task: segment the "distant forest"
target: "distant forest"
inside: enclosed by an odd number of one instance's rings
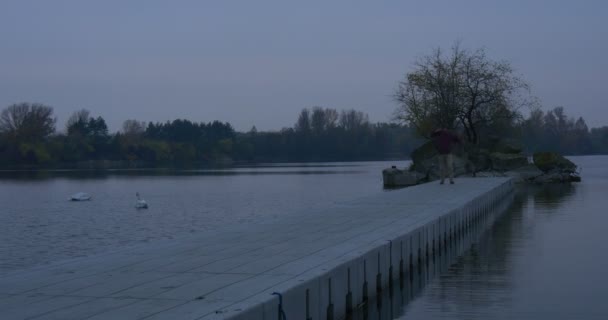
[[[212,165],[227,165],[237,163],[330,161],[384,160],[408,158],[410,153],[426,139],[418,137],[414,129],[406,125],[394,123],[371,123],[365,113],[354,110],[340,110],[317,107],[302,110],[292,127],[287,127],[278,131],[259,131],[254,127],[247,132],[238,132],[227,122],[197,122],[181,119],[160,123],[125,120],[121,131],[110,133],[103,117],[94,117],[86,110],[77,111],[68,120],[65,129],[58,131],[52,108],[41,104],[20,103],[5,108],[0,115],[0,169],[18,168],[141,167]],[[562,107],[545,112],[535,109],[528,118],[522,118],[514,125],[504,128],[498,128],[486,134],[500,134],[520,143],[527,152],[552,151],[570,155],[591,154],[608,154],[608,126],[589,130],[583,118],[573,119],[565,114]]]

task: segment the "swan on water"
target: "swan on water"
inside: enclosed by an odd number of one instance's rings
[[[90,195],[87,193],[82,192],[78,192],[78,193],[71,195],[68,199],[68,200],[73,201],[87,201],[91,199],[91,195]]]
[[[139,193],[137,191],[136,195],[137,199],[135,207],[139,209],[147,209],[148,207],[148,205],[146,201],[140,197]]]

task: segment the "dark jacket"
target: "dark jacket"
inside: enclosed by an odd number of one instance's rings
[[[443,129],[439,129],[434,131],[431,135],[435,146],[439,154],[451,154],[454,145],[460,143],[460,139],[454,134],[447,130]]]

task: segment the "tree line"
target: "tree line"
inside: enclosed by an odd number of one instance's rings
[[[0,164],[1,168],[102,166],[105,161],[107,166],[155,166],[229,164],[236,162],[280,162],[382,160],[407,158],[411,152],[425,140],[419,136],[415,127],[397,123],[371,123],[367,114],[359,111],[316,107],[302,109],[294,125],[277,131],[259,131],[254,127],[247,132],[237,132],[229,123],[216,121],[206,123],[180,119],[164,122],[146,122],[126,119],[118,132],[110,133],[104,119],[100,116],[94,117],[86,110],[75,111],[68,119],[64,130],[57,130],[52,107],[41,104],[19,103],[5,108],[0,115]],[[520,119],[509,126],[493,128],[492,135],[498,132],[520,142],[528,152],[544,150],[570,154],[608,154],[608,127],[589,129],[582,118],[575,119],[566,115],[562,106],[546,112],[536,108],[529,117]]]
[[[419,140],[407,125],[388,123],[370,123],[367,115],[359,111],[351,110],[338,111],[334,109],[317,107],[303,109],[293,126],[277,131],[260,132],[254,127],[247,132],[238,132],[227,122],[214,121],[206,123],[180,119],[164,122],[145,122],[134,120],[125,120],[120,131],[110,133],[104,119],[99,116],[95,117],[87,110],[76,111],[68,119],[64,130],[58,130],[52,107],[41,104],[20,103],[6,107],[0,115],[0,167],[5,168],[35,167],[116,166],[144,166],[230,164],[235,162],[328,161],[376,160],[394,158],[404,158],[419,144]]]
[[[538,150],[558,152],[569,155],[604,154],[608,154],[608,126],[589,129],[585,121],[582,117],[576,118],[567,116],[563,107],[557,107],[544,113],[541,109],[536,109],[532,111],[529,117],[521,122],[519,132],[515,132],[525,149],[531,152]]]

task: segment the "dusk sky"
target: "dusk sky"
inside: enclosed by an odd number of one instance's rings
[[[568,115],[585,118],[591,128],[608,124],[608,1],[513,0],[441,1],[262,1],[114,1],[58,1],[0,0],[0,108],[19,102],[40,102],[54,107],[60,130],[72,111],[84,108],[105,118],[112,131],[119,129],[123,120],[162,121],[185,118],[195,121],[229,121],[237,130],[246,131],[254,125],[261,130],[273,130],[293,126],[301,108],[316,106],[360,110],[369,114],[372,121],[390,121],[396,105],[391,96],[396,86],[418,57],[426,54],[436,47],[450,48],[458,39],[466,49],[485,47],[490,58],[509,61],[529,83],[545,109],[564,106]]]

